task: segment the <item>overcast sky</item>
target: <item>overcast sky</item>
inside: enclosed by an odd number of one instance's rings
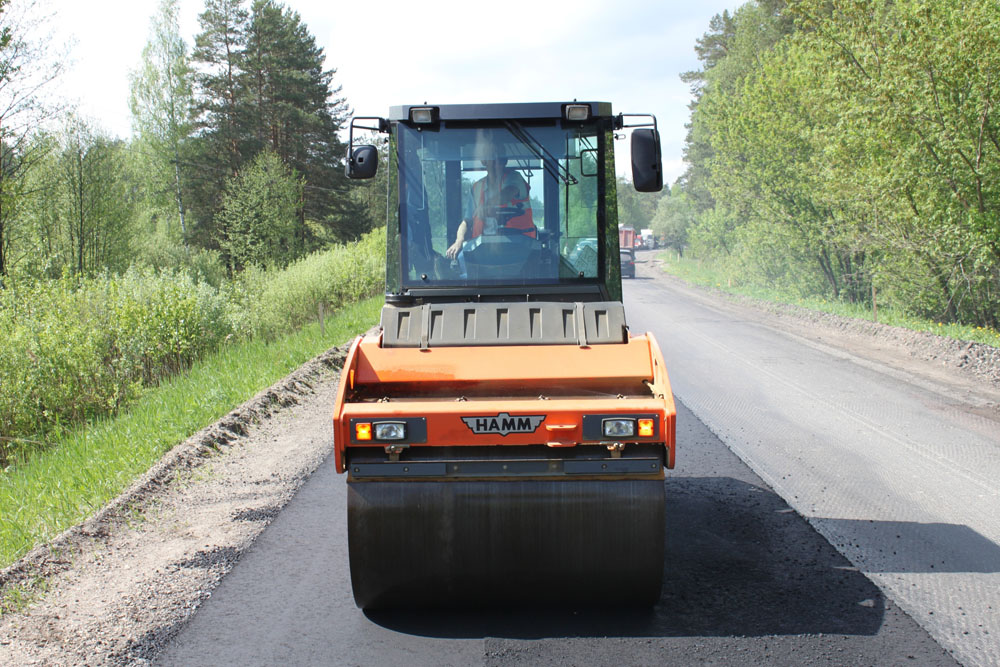
[[[681,158],[690,94],[678,75],[699,65],[692,48],[714,14],[740,6],[736,0],[677,1],[673,0],[577,0],[556,3],[550,0],[508,0],[478,3],[446,0],[436,2],[289,0],[284,4],[297,11],[326,54],[327,67],[337,69],[336,79],[353,110],[360,115],[385,115],[391,105],[421,103],[588,100],[611,101],[616,112],[649,112],[657,115],[662,137],[665,181],[670,183],[685,170]],[[136,68],[159,0],[40,0],[51,13],[56,45],[67,44],[73,65],[60,84],[60,93],[78,102],[81,113],[115,135],[129,137],[128,71]],[[203,0],[180,0],[181,30],[190,47],[199,28],[197,17],[203,10]]]

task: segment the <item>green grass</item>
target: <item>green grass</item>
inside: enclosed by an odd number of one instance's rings
[[[734,284],[726,272],[709,261],[686,258],[678,259],[675,253],[669,252],[658,255],[663,262],[663,270],[690,283],[719,289],[726,292],[777,303],[791,304],[813,310],[861,320],[874,321],[870,306],[814,297],[802,298],[791,296],[781,291],[754,285]],[[990,328],[939,322],[909,315],[892,308],[880,307],[878,311],[878,322],[917,331],[928,332],[957,340],[977,342],[1000,348],[1000,332]]]
[[[68,431],[0,471],[0,569],[12,563],[34,547],[87,518],[144,473],[169,449],[325,350],[345,342],[376,324],[383,299],[379,297],[348,305],[328,319],[323,337],[317,322],[283,338],[268,342],[260,340],[224,346],[217,352],[195,362],[188,372],[173,377],[150,389],[125,412]]]
[[[35,576],[26,581],[16,583],[10,586],[3,592],[3,596],[0,600],[0,618],[8,613],[16,613],[25,609],[36,601],[48,591],[48,583],[43,577]]]

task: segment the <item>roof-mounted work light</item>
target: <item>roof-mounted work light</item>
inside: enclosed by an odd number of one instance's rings
[[[427,124],[435,122],[438,115],[438,107],[412,107],[410,110],[410,121],[417,124]]]
[[[591,111],[590,105],[586,104],[566,104],[564,110],[564,115],[566,120],[573,121],[585,121],[589,119]]]

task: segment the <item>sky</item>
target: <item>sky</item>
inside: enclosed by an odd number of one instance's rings
[[[444,0],[432,3],[383,0],[375,3],[322,0],[287,0],[283,3],[297,12],[325,53],[327,67],[338,71],[334,78],[353,111],[359,115],[387,115],[389,106],[402,104],[558,101],[579,100],[611,102],[615,112],[656,114],[661,135],[665,183],[671,183],[684,172],[682,154],[691,91],[678,74],[699,67],[694,51],[695,40],[705,32],[712,16],[743,4],[736,0],[704,0],[697,2],[670,0],[576,0],[564,3],[541,0],[507,0],[478,3]],[[125,138],[131,134],[128,104],[128,72],[137,68],[159,0],[40,0],[49,18],[53,47],[65,49],[73,63],[57,85],[57,95],[76,102],[80,113],[113,134]],[[198,16],[203,10],[203,0],[180,0],[180,30],[190,47],[199,30]],[[618,142],[617,161],[619,174],[626,173],[627,142]]]

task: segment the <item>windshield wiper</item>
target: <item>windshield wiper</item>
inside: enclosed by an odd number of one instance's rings
[[[568,167],[563,166],[557,158],[519,124],[507,119],[504,123],[512,135],[528,147],[542,163],[544,169],[554,178],[568,185],[574,185],[579,182],[570,172]]]

